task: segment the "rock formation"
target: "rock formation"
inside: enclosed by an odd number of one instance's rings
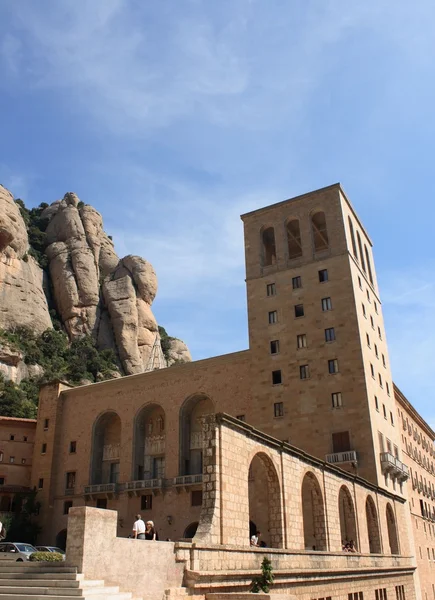
[[[121,259],[115,254],[113,243],[104,231],[101,215],[91,206],[83,204],[74,193],[69,193],[43,210],[41,218],[48,220],[46,233],[48,266],[51,289],[44,277],[44,272],[28,253],[29,248],[26,227],[12,195],[0,185],[0,328],[7,329],[16,326],[26,326],[39,333],[52,326],[45,292],[52,294],[52,299],[66,331],[71,339],[88,334],[93,336],[100,349],[112,348],[117,352],[124,373],[131,374],[147,371],[154,345],[159,343],[158,327],[151,306],[157,291],[157,277],[150,263],[140,257],[131,255]],[[191,360],[189,351],[183,342],[171,338],[171,345],[167,355],[168,365]],[[3,350],[5,361],[0,357],[0,371],[10,371],[15,360],[15,369],[20,360],[17,356],[6,359],[7,350]]]

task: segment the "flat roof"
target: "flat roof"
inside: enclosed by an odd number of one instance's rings
[[[411,415],[421,428],[426,431],[427,435],[431,437],[432,441],[435,441],[435,432],[423,418],[414,407],[397,386],[393,381],[394,390],[396,398],[402,405]]]

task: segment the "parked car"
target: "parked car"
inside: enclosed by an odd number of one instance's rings
[[[35,547],[29,544],[16,542],[17,543],[3,542],[0,545],[0,561],[10,560],[18,562],[28,561],[31,554],[37,551]]]
[[[65,551],[58,547],[50,546],[36,546],[37,551],[44,552],[53,552],[57,553],[62,554],[63,558],[64,561],[66,557],[66,555]]]

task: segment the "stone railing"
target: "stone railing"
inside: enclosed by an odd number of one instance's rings
[[[160,478],[153,479],[142,480],[130,481],[119,485],[119,491],[126,491],[149,490],[163,488],[165,480]]]
[[[396,457],[388,452],[380,452],[380,459],[383,472],[389,472],[396,476],[400,480],[406,481],[409,477],[409,470],[408,466],[404,464]]]
[[[105,484],[97,484],[89,485],[84,487],[84,493],[87,495],[103,493],[115,493],[117,490],[117,484],[113,483],[107,483]]]
[[[198,474],[194,475],[187,475],[175,477],[172,481],[173,486],[177,486],[181,485],[181,486],[198,484],[202,483],[203,479],[203,475],[201,474]]]
[[[356,451],[348,451],[344,452],[333,453],[326,455],[326,462],[333,464],[343,463],[350,462],[357,462],[357,455]]]

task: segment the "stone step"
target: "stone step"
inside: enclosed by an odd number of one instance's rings
[[[59,595],[52,595],[48,596],[45,594],[41,594],[15,593],[0,593],[0,600],[47,600],[48,598],[51,600],[71,600],[71,596]],[[97,595],[90,595],[78,596],[83,600],[132,600],[131,593],[126,593],[108,594],[104,592]]]
[[[15,563],[9,564],[0,563],[0,573],[35,573],[39,572],[44,573],[77,573],[76,567],[57,566],[52,563],[17,563],[13,562]]]
[[[76,580],[52,579],[53,578],[48,579],[46,574],[44,579],[35,579],[35,575],[30,574],[24,579],[20,579],[18,580],[13,578],[0,580],[0,591],[8,587],[12,587],[17,588],[21,587],[60,588],[79,588],[82,582]],[[98,585],[102,588],[104,585],[104,581],[93,582],[86,582],[86,586]]]
[[[59,580],[64,581],[79,581],[78,577],[76,573],[47,573],[46,571],[42,572],[30,572],[8,572],[0,573],[0,587],[3,581],[8,580],[44,580],[48,578],[48,576],[51,581],[55,581]]]

